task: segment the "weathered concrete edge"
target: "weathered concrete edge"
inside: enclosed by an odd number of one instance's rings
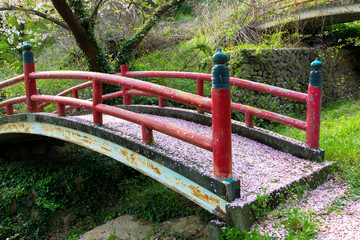
[[[238,121],[232,121],[232,132],[239,135],[264,144],[280,151],[291,154],[297,157],[306,159],[317,162],[322,162],[324,159],[324,149],[319,149],[315,150],[307,147],[303,143],[257,127],[251,128],[246,127],[244,124]],[[155,115],[172,117],[194,122],[200,124],[211,126],[212,122],[211,116],[206,114],[199,114],[195,111],[176,108],[162,107],[143,105],[120,105],[118,107],[135,112]]]
[[[267,205],[273,209],[280,204],[280,198],[284,197],[287,198],[289,194],[289,190],[294,188],[298,185],[308,185],[311,189],[315,189],[326,181],[328,177],[335,165],[333,162],[324,162],[325,166],[314,172],[289,184],[270,193],[270,199]],[[230,206],[228,203],[226,210],[226,221],[230,226],[242,231],[250,231],[251,226],[256,222],[256,214],[252,207],[252,206],[256,201],[256,199],[246,203],[242,206]]]
[[[85,123],[75,122],[68,119],[59,117],[55,115],[36,114],[36,113],[31,114],[19,114],[0,118],[0,124],[3,123],[24,121],[41,122],[60,126],[81,131],[117,144],[129,149],[154,161],[185,177],[203,187],[218,196],[230,202],[236,198],[240,197],[240,181],[236,180],[233,184],[236,192],[230,192],[229,183],[200,174],[197,170],[186,166],[170,158],[159,152],[153,147],[130,140],[121,136],[114,131],[109,130]]]

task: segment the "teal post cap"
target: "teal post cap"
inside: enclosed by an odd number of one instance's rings
[[[314,69],[310,72],[310,85],[317,87],[321,87],[322,85],[323,75],[321,69],[323,64],[322,63],[317,57],[316,60],[312,62],[310,66]]]
[[[27,43],[23,45],[23,49],[26,51],[31,51],[32,47],[29,43]]]
[[[312,62],[310,66],[314,69],[317,70],[321,69],[321,68],[323,64],[317,57],[315,60],[315,61]]]
[[[215,64],[219,64],[223,65],[225,64],[229,61],[229,57],[226,53],[222,52],[222,50],[223,49],[219,48],[219,52],[213,55],[212,60]]]
[[[222,52],[222,49],[220,48],[218,53],[214,54],[212,60],[216,65],[212,68],[212,88],[230,88],[229,79],[229,69],[228,67],[223,64],[225,64],[229,61],[229,57],[226,53]]]
[[[29,43],[27,43],[23,45],[23,49],[25,50],[23,53],[23,59],[24,63],[34,63],[33,54],[31,51],[32,47]]]

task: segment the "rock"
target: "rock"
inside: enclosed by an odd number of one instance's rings
[[[116,239],[156,239],[171,240],[178,235],[180,235],[185,238],[196,239],[204,239],[209,237],[208,228],[205,224],[201,222],[198,216],[192,216],[174,219],[158,224],[151,223],[141,220],[137,220],[133,217],[128,215],[123,215],[111,221],[88,232],[81,236],[80,240],[95,239],[109,239],[110,236]]]
[[[207,238],[209,237],[209,231],[207,225],[201,222],[199,216],[194,215],[194,216],[185,217],[176,219],[173,219],[162,223],[160,227],[160,229],[164,229],[166,231],[170,233],[177,233],[182,235],[180,236],[188,237],[196,239]]]
[[[148,239],[147,237],[153,233],[154,226],[145,222],[140,220],[138,222],[134,217],[127,215],[123,215],[103,225],[97,227],[81,236],[80,240],[95,239],[108,239],[112,235],[116,234],[116,239]]]

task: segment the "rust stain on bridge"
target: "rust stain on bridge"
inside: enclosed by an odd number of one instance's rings
[[[44,123],[32,122],[13,122],[0,124],[0,133],[21,133],[41,135],[56,138],[77,144],[84,147],[88,148],[106,155],[134,168],[151,177],[157,180],[188,198],[207,210],[220,217],[224,218],[226,214],[225,209],[226,201],[213,193],[194,182],[152,160],[124,147],[92,135],[73,129],[61,126]]]

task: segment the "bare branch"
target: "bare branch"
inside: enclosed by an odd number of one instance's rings
[[[97,1],[90,15],[87,19],[86,21],[89,22],[94,18],[96,18],[98,11],[99,8],[101,4],[106,2],[108,0],[97,0]]]
[[[50,21],[67,30],[70,30],[69,26],[64,22],[58,20],[42,12],[31,9],[25,9],[20,7],[14,6],[10,6],[6,7],[0,8],[0,11],[17,11],[24,12],[30,14],[36,15],[42,18]]]

